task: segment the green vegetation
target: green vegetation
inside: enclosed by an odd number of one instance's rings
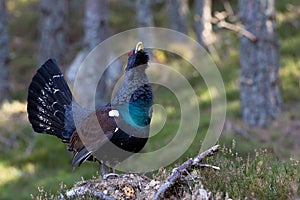
[[[246,157],[242,157],[234,150],[226,148],[223,148],[218,156],[210,159],[206,162],[217,164],[221,169],[219,172],[212,169],[204,169],[198,173],[202,176],[201,180],[206,189],[208,188],[215,194],[219,193],[222,199],[226,196],[230,197],[233,199],[243,199],[247,198],[252,199],[294,199],[298,196],[299,198],[299,181],[300,176],[299,161],[291,159],[285,162],[281,162],[274,155],[269,153],[265,150],[256,150],[253,154],[255,155],[250,154]]]
[[[299,82],[300,70],[300,35],[299,26],[300,16],[299,12],[300,6],[298,0],[278,1],[278,24],[281,49],[281,67],[280,71],[284,104],[282,114],[278,120],[266,128],[256,129],[245,127],[239,119],[238,59],[237,36],[230,31],[222,30],[222,36],[217,43],[217,49],[223,61],[218,65],[225,84],[228,104],[226,125],[219,143],[225,148],[215,157],[207,159],[207,163],[221,167],[220,171],[205,168],[198,172],[200,178],[203,185],[212,192],[223,197],[257,199],[293,199],[300,198],[300,168],[299,164],[300,154],[300,116],[299,112],[300,106]],[[30,125],[27,121],[26,106],[27,87],[35,70],[35,57],[37,46],[38,24],[38,12],[31,12],[38,9],[36,0],[9,0],[10,20],[11,50],[12,58],[10,63],[14,102],[3,104],[0,110],[0,199],[30,199],[32,193],[35,197],[46,193],[50,199],[51,194],[57,195],[62,188],[66,189],[71,187],[82,178],[86,179],[97,177],[98,163],[86,163],[73,171],[70,165],[72,155],[66,150],[66,146],[55,137],[33,133]],[[147,147],[159,147],[168,142],[173,137],[173,132],[177,130],[180,113],[176,111],[178,104],[171,93],[165,92],[163,88],[158,88],[154,91],[159,93],[159,99],[155,100],[167,108],[168,120],[162,132],[163,137],[153,137]],[[180,163],[190,156],[194,155],[199,149],[203,135],[209,124],[210,116],[210,101],[206,99],[207,89],[203,81],[197,81],[198,77],[192,76],[188,79],[199,95],[201,114],[199,133],[191,147],[175,164]],[[114,32],[122,31],[134,26],[131,13],[127,16],[119,3],[117,7],[111,6],[111,25]],[[81,26],[72,19],[70,23],[74,24],[74,29],[70,30],[72,36],[69,40],[75,41],[80,40]],[[167,27],[163,11],[155,16],[155,20],[161,26]],[[71,45],[69,54],[64,62],[68,63],[78,49],[75,45]],[[182,61],[168,57],[175,67],[182,66]],[[168,166],[167,171],[171,170],[174,166]],[[159,4],[157,10],[163,10]],[[231,146],[234,138],[235,145]]]

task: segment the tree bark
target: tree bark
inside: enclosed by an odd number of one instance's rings
[[[213,36],[211,20],[212,18],[211,13],[212,11],[211,6],[212,8],[212,4],[211,0],[195,0],[195,14],[194,18],[195,22],[195,27],[197,39],[200,44],[205,47],[209,46],[212,42],[213,40]]]
[[[10,98],[10,93],[9,78],[8,59],[9,61],[8,38],[7,22],[6,1],[4,0],[0,0],[0,51],[0,104],[5,100],[11,99]]]
[[[135,3],[136,14],[138,25],[138,27],[153,27],[153,16],[151,10],[151,0],[136,0]],[[143,42],[145,45],[150,44],[151,44],[152,38],[151,34],[150,33],[145,31],[142,29],[140,29],[139,32],[139,40]]]
[[[86,3],[85,24],[85,36],[84,40],[86,49],[89,52],[94,48],[101,42],[107,38],[109,34],[109,29],[108,25],[109,21],[109,15],[108,0],[101,0],[103,1],[95,0],[87,0]],[[95,101],[96,107],[106,104],[109,99],[110,93],[111,87],[109,83],[108,84],[109,78],[109,71],[106,71],[102,76],[99,82],[98,87],[96,92]],[[96,69],[90,68],[91,74],[95,73]],[[103,60],[110,55],[101,55]],[[89,99],[86,99],[86,103],[93,102]],[[92,97],[91,95],[88,96]]]
[[[85,38],[84,36],[85,48],[89,51],[93,49],[95,47],[102,41],[107,38],[109,34],[108,33],[109,28],[108,25],[109,21],[108,0],[101,0],[103,1],[95,0],[86,0],[86,8],[84,25],[85,29]]]
[[[50,58],[55,58],[58,62],[62,62],[65,53],[66,47],[66,22],[67,0],[41,0],[40,3],[40,42],[39,51],[38,64],[40,65]]]
[[[239,0],[240,15],[241,21],[247,31],[251,32],[257,37],[256,41],[252,41],[248,38],[244,36],[241,36],[240,41],[240,84],[241,112],[243,121],[250,125],[259,126],[267,125],[270,121],[277,118],[280,111],[281,105],[280,80],[279,75],[280,56],[279,53],[279,45],[277,33],[276,15],[275,6],[275,0]]]
[[[68,79],[73,83],[74,83],[78,70],[82,62],[91,50],[95,48],[99,43],[108,38],[109,34],[109,15],[108,0],[85,0],[85,10],[84,29],[85,33],[84,38],[84,49],[80,52],[78,54],[69,68],[67,72]],[[78,101],[84,106],[91,109],[105,104],[110,100],[111,92],[120,75],[122,69],[122,65],[119,60],[117,60],[109,66],[102,76],[100,80],[96,89],[96,96],[93,95],[94,89],[86,90],[90,87],[90,83],[98,80],[100,78],[94,75],[97,71],[98,65],[94,65],[87,68],[88,77],[84,77],[84,79],[80,79],[80,85],[75,89],[79,92],[77,93],[88,94],[83,96],[79,96]],[[108,51],[106,55],[99,55],[99,59],[106,59],[114,55],[110,55]],[[93,101],[97,105],[91,105]],[[99,66],[102,67],[107,67],[105,66]]]
[[[151,10],[151,5],[150,0],[136,0],[135,3],[136,10],[137,14],[137,18],[138,26],[141,27],[146,27],[153,26],[153,18]]]
[[[168,6],[169,24],[170,28],[177,31],[181,32],[185,34],[188,34],[188,9],[188,4],[187,0],[169,0],[168,2]]]

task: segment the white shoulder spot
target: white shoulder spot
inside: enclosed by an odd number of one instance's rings
[[[109,111],[108,115],[111,117],[119,117],[119,111],[117,110],[112,110],[110,111]]]

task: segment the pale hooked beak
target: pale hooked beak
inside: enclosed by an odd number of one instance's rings
[[[138,42],[135,49],[135,53],[137,53],[137,51],[143,50],[143,46],[142,42]]]

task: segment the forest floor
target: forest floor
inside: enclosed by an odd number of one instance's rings
[[[193,179],[186,182],[183,189],[176,192],[191,192],[190,187],[197,189],[205,188],[217,197],[239,199],[300,199],[300,193],[300,90],[299,86],[300,68],[300,6],[298,0],[277,1],[279,35],[281,48],[281,65],[280,74],[282,86],[283,108],[279,118],[263,128],[255,128],[244,125],[240,118],[240,113],[238,79],[238,38],[232,32],[223,30],[218,32],[222,36],[216,46],[222,58],[222,63],[218,66],[225,84],[227,99],[227,115],[225,125],[219,142],[221,149],[216,156],[206,159],[206,163],[220,167],[219,171],[211,169],[196,169],[192,175]],[[11,45],[12,59],[10,63],[12,80],[13,100],[2,105],[0,109],[0,199],[45,199],[58,198],[60,192],[64,192],[84,180],[94,180],[99,178],[97,163],[86,163],[73,171],[70,165],[72,154],[66,150],[66,146],[53,136],[38,134],[34,133],[27,119],[26,105],[27,87],[36,68],[34,62],[37,46],[36,37],[38,33],[38,28],[28,29],[38,22],[38,14],[30,11],[37,8],[37,1],[22,1],[8,0],[11,11],[10,31],[13,35]],[[199,106],[202,112],[199,133],[188,151],[173,164],[162,170],[145,174],[149,178],[162,182],[170,173],[174,167],[179,165],[199,151],[199,145],[203,135],[202,130],[206,130],[209,125],[210,116],[209,112],[210,103],[205,101],[207,93],[204,83],[198,84],[195,77],[188,79],[196,91],[200,91],[199,99],[203,99]],[[154,91],[160,94],[156,101],[169,108],[170,118],[163,129],[164,137],[153,139],[146,148],[156,147],[164,144],[169,141],[178,126],[179,113],[174,112],[177,105],[175,101],[170,101],[172,96],[167,92],[158,90]],[[172,60],[174,67],[182,67],[180,60]],[[80,35],[80,28],[74,31],[73,37]],[[112,18],[113,23],[119,23],[121,19]],[[122,31],[121,26],[117,26],[115,32]],[[121,11],[116,8],[112,13]],[[76,45],[69,47],[76,49]],[[18,4],[13,2],[24,2]]]

